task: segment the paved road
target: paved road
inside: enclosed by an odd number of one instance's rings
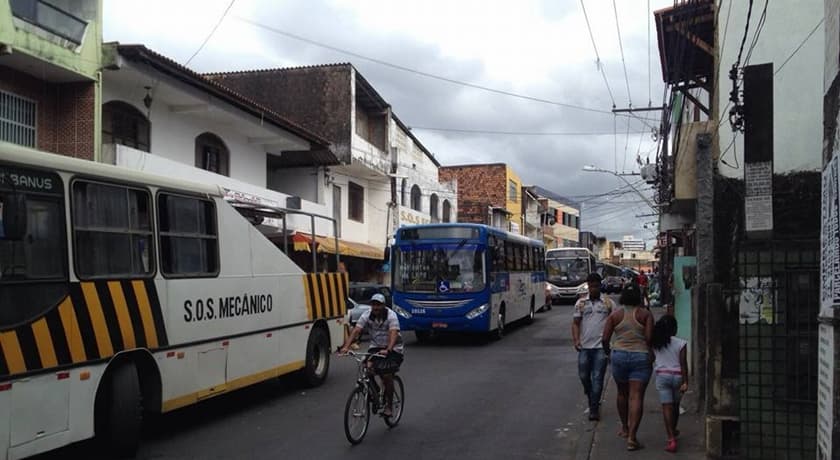
[[[535,324],[515,326],[501,342],[488,343],[452,337],[427,345],[416,344],[412,333],[406,333],[407,355],[401,374],[406,384],[406,408],[400,426],[389,431],[379,419],[374,419],[362,445],[351,447],[343,435],[343,408],[355,377],[355,363],[349,359],[333,358],[328,382],[316,389],[301,389],[289,378],[263,384],[212,400],[162,417],[147,427],[138,459],[175,459],[290,458],[345,459],[396,458],[402,459],[573,458],[590,447],[578,442],[590,424],[584,421],[584,399],[576,373],[576,356],[570,345],[571,306],[565,305],[538,315]],[[40,460],[87,457],[90,443],[83,443],[40,457]]]

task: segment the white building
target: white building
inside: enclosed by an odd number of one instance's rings
[[[625,235],[622,239],[622,247],[624,251],[634,251],[632,252],[641,251],[645,251],[646,247],[645,241],[637,238],[631,235]]]

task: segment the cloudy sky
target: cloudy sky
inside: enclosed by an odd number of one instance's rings
[[[208,72],[351,62],[392,106],[395,112],[442,164],[505,162],[512,166],[527,185],[534,184],[583,202],[582,228],[616,240],[629,233],[648,240],[655,236],[653,221],[652,210],[619,178],[607,173],[582,172],[583,165],[591,165],[611,171],[638,171],[636,157],[653,162],[656,148],[650,133],[659,112],[641,113],[652,121],[611,114],[614,99],[616,107],[662,105],[663,92],[652,11],[674,3],[670,0],[615,0],[583,0],[608,86],[601,75],[580,0],[455,1],[341,0],[236,0],[214,34],[188,65],[197,71]],[[143,44],[183,64],[197,51],[230,4],[230,0],[105,0],[104,40]],[[621,187],[624,194],[596,197]],[[468,85],[481,86],[510,94],[479,89]],[[649,187],[642,182],[636,186],[644,192]],[[634,184],[640,178],[631,176],[626,178]],[[421,73],[467,84],[432,78]],[[416,71],[400,70],[384,63]]]

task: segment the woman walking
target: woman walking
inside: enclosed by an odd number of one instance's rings
[[[687,391],[687,372],[686,341],[675,336],[677,329],[677,323],[673,316],[664,315],[655,323],[652,341],[652,345],[655,356],[655,383],[661,402],[665,426],[668,439],[665,450],[669,452],[676,452],[677,448],[676,438],[678,434],[677,425],[679,414],[679,405],[682,394]]]
[[[645,391],[651,375],[652,356],[650,350],[650,345],[654,327],[653,317],[650,311],[642,307],[642,295],[639,287],[636,283],[628,285],[622,290],[619,301],[623,308],[614,310],[607,319],[602,338],[604,350],[611,356],[611,371],[617,387],[617,406],[622,426],[618,436],[627,437],[627,450],[632,451],[643,448],[636,438],[637,432],[643,413]]]

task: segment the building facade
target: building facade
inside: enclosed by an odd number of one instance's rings
[[[534,186],[529,189],[537,196],[545,215],[543,219],[543,239],[547,248],[568,247],[578,247],[580,243],[580,209],[576,203],[543,187]]]
[[[503,163],[487,164],[443,166],[439,171],[441,181],[457,182],[458,194],[458,213],[459,222],[479,223],[489,225],[516,233],[521,233],[524,225],[522,210],[522,183],[517,174],[507,165]]]
[[[680,331],[689,331],[689,351],[699,410],[705,419],[708,454],[718,458],[812,458],[816,457],[818,362],[817,314],[820,273],[818,262],[820,175],[823,134],[822,120],[823,35],[810,35],[824,18],[823,6],[815,2],[733,3],[731,8],[709,1],[682,2],[654,13],[663,77],[670,90],[660,131],[663,144],[656,165],[656,199],[661,210],[659,242],[660,259],[663,293],[675,292],[672,299]],[[751,17],[748,46],[741,52],[741,39],[718,40],[727,33],[742,36]]]
[[[102,34],[102,0],[56,1],[51,2],[2,0],[0,4],[0,101],[0,140],[59,154],[91,160],[98,159],[100,144],[100,81]]]

